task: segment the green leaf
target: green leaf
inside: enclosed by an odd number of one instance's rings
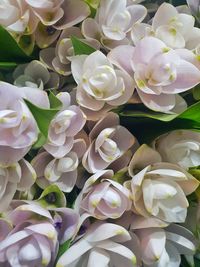
[[[38,149],[42,147],[46,142],[46,137],[40,132],[39,131],[38,140],[33,144],[32,149]]]
[[[60,110],[58,109],[43,109],[33,104],[27,100],[24,99],[24,100],[34,117],[37,123],[38,127],[40,131],[44,136],[46,139],[48,136],[48,131],[49,125],[51,121],[57,113]]]
[[[86,3],[90,6],[95,9],[97,9],[100,3],[100,0],[85,0]]]
[[[38,202],[43,206],[46,208],[64,207],[66,206],[66,199],[64,193],[60,190],[58,186],[54,184],[50,185],[43,191],[43,192],[40,197],[37,201]]]
[[[0,69],[3,70],[7,70],[15,68],[17,65],[17,63],[13,62],[0,62]]]
[[[58,109],[56,108],[60,109],[62,106],[63,105],[61,101],[56,97],[52,91],[50,91],[49,95],[50,107],[54,109]]]
[[[25,62],[30,61],[30,59],[26,53],[21,49],[13,37],[1,26],[0,27],[0,62],[16,62],[20,63],[21,62]]]
[[[94,48],[88,45],[77,38],[73,36],[71,36],[71,39],[74,50],[74,54],[77,55],[89,55],[97,50],[94,49]]]
[[[121,123],[132,131],[133,134],[137,137],[140,142],[148,143],[158,136],[167,132],[178,129],[190,129],[200,131],[200,101],[190,106],[187,110],[182,113],[178,115],[172,114],[165,114],[151,111],[147,110],[142,111],[134,110],[125,110],[119,113],[121,119]],[[137,108],[135,104],[132,108]]]

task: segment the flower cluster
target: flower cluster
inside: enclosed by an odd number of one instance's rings
[[[183,261],[194,267],[200,266],[200,196],[199,192],[200,176],[200,88],[200,19],[199,15],[200,1],[188,0],[186,5],[174,6],[167,1],[119,0],[0,0],[0,39],[5,38],[13,60],[6,62],[6,55],[0,56],[0,266],[15,267],[94,267],[180,267]],[[0,43],[0,49],[8,49]]]

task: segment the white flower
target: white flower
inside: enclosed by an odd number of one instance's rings
[[[189,130],[177,130],[161,136],[156,139],[153,143],[153,147],[159,152],[162,157],[163,161],[164,161],[177,164],[186,169],[200,165],[200,133],[191,131]]]

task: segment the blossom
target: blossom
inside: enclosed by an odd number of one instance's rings
[[[126,186],[132,190],[133,206],[133,210],[137,213],[145,217],[153,216],[159,219],[170,223],[173,222],[178,222],[180,223],[185,221],[189,204],[186,197],[188,195],[195,191],[199,185],[199,182],[191,175],[177,165],[163,162],[161,162],[161,157],[158,152],[157,152],[146,145],[142,145],[135,153],[129,165],[129,173],[133,180],[124,183]]]
[[[67,208],[55,208],[48,211],[44,208],[34,202],[14,201],[11,206],[13,209],[8,215],[8,219],[13,228],[8,235],[3,238],[0,245],[0,263],[14,267],[16,265],[21,267],[34,265],[41,266],[52,266],[54,263],[57,255],[59,242],[61,244],[73,237],[77,230],[79,216],[72,210]],[[6,229],[5,227],[0,229]]]
[[[78,84],[76,96],[77,102],[81,107],[89,119],[93,120],[97,120],[105,114],[105,112],[113,108],[126,103],[131,97],[133,93],[134,89],[134,85],[133,81],[130,76],[123,71],[114,68],[107,57],[100,51],[96,51],[88,56],[84,55],[78,56],[72,58],[72,74],[77,84]]]
[[[163,266],[169,267],[173,266],[175,267],[179,267],[181,262],[181,254],[193,256],[195,252],[196,248],[196,243],[194,237],[190,231],[183,227],[179,225],[172,224],[172,225],[164,229],[160,228],[155,228],[157,227],[151,228],[141,229],[134,231],[140,242],[140,249],[143,263],[145,267],[150,266],[160,267]]]
[[[61,109],[55,116],[51,122],[49,127],[48,134],[48,140],[44,147],[46,151],[56,158],[60,158],[64,157],[68,153],[69,153],[72,148],[74,144],[74,138],[82,129],[86,121],[86,117],[77,105],[70,105],[71,99],[70,95],[66,92],[57,94],[58,100],[59,98],[63,105]]]
[[[152,25],[145,23],[138,23],[134,25],[131,31],[131,38],[134,44],[135,44],[141,39],[147,36],[151,35],[161,40],[169,47],[175,49],[186,48],[191,50],[196,48],[199,44],[200,38],[200,28],[194,27],[195,21],[194,17],[188,13],[188,14],[185,13],[186,11],[176,8],[172,5],[168,3],[164,3],[157,8],[156,13],[152,20]]]
[[[17,190],[22,191],[30,189],[30,188],[34,183],[36,179],[36,175],[35,171],[31,165],[30,163],[23,159],[18,162],[20,163],[15,163],[8,167],[0,167],[0,178],[1,176],[0,185],[0,199],[1,203],[0,208],[0,212],[5,211],[8,207],[14,196]]]
[[[15,226],[22,225],[27,222],[32,224],[39,223],[40,221],[44,222],[48,222],[52,224],[56,231],[59,243],[62,244],[68,240],[72,238],[72,240],[77,232],[77,229],[79,221],[79,215],[73,210],[69,208],[61,207],[63,208],[48,208],[48,210],[40,205],[34,201],[14,201],[10,204],[13,210],[8,214],[8,220]]]
[[[77,177],[78,176],[77,169],[79,164],[79,160],[82,156],[86,149],[86,145],[83,139],[76,139],[73,147],[71,151],[67,153],[64,157],[58,158],[54,158],[52,155],[45,151],[41,152],[32,160],[32,164],[36,171],[38,177],[36,182],[41,188],[45,189],[48,185],[53,184],[57,185],[63,192],[71,192],[74,187],[76,183]]]
[[[17,1],[7,0],[9,1],[3,0],[3,3],[1,4],[0,17],[0,24],[4,26],[7,30],[14,34],[24,35],[23,34],[29,35],[35,32],[36,43],[42,48],[48,46],[56,40],[59,35],[61,30],[79,23],[83,20],[90,14],[90,10],[88,5],[84,1],[78,0],[45,0],[41,1],[33,0],[23,0]]]
[[[153,142],[153,146],[160,154],[163,160],[163,161],[177,164],[186,169],[200,165],[200,134],[197,132],[192,131],[188,130],[176,130],[169,133],[163,135],[159,137]]]
[[[0,163],[7,166],[20,160],[30,149],[32,145],[36,142],[38,135],[38,128],[36,122],[28,108],[23,100],[23,98],[28,100],[38,106],[44,108],[49,108],[49,101],[46,92],[35,88],[27,87],[23,87],[19,88],[4,82],[0,82]]]
[[[177,94],[189,90],[200,82],[200,72],[194,65],[180,57],[176,51],[168,47],[160,40],[153,37],[146,37],[137,43],[136,47],[130,46],[120,46],[112,50],[108,56],[112,63],[116,64],[119,67],[126,70],[134,79],[137,85],[137,91],[143,103],[149,108],[156,111],[167,112],[173,112],[173,110],[176,106],[178,98],[177,99]],[[126,50],[126,56],[121,56]]]
[[[89,266],[114,266],[119,267],[124,266],[128,267],[137,266],[137,261],[136,257],[133,252],[122,244],[120,244],[132,239],[127,230],[120,226],[110,223],[96,223],[91,225],[89,229],[83,237],[72,245],[59,259],[57,263],[56,267],[65,267],[73,265],[75,267],[80,265],[84,267]]]
[[[112,179],[113,175],[113,171],[109,170],[100,171],[90,177],[86,182],[75,203],[76,210],[79,207],[79,213],[87,213],[92,216],[98,219],[103,220],[107,218],[111,218],[115,219],[123,215],[123,213],[131,208],[130,191],[117,182]]]
[[[132,3],[132,5],[127,5],[127,0],[121,0],[117,1],[113,0],[102,0],[98,9],[97,8],[97,13],[94,19],[88,18],[82,22],[82,30],[83,34],[86,38],[90,38],[98,40],[104,46],[109,49],[116,46],[120,44],[126,44],[129,42],[127,37],[127,33],[131,30],[131,28],[134,24],[143,20],[147,13],[146,7]]]
[[[47,67],[48,68],[56,72],[61,75],[66,76],[70,75],[71,73],[71,59],[73,55],[74,57],[74,49],[71,40],[71,36],[74,36],[78,38],[83,42],[86,43],[92,47],[96,48],[94,49],[99,49],[99,45],[97,41],[95,40],[88,39],[84,39],[84,38],[79,27],[71,27],[62,31],[62,33],[59,38],[57,42],[56,47],[49,47],[41,50],[40,53],[40,59]]]
[[[30,63],[17,66],[17,67],[13,73],[14,83],[17,86],[22,87],[26,86],[29,87],[38,88],[42,90],[45,89],[57,89],[59,85],[59,78],[58,74],[51,72],[48,71],[44,64],[39,61],[35,60],[34,60],[30,62]]]
[[[135,137],[124,127],[119,125],[119,119],[118,115],[110,112],[98,122],[96,124],[91,131],[89,135],[90,144],[86,152],[83,157],[82,162],[83,166],[88,172],[93,173],[106,168],[112,163],[121,157],[133,146],[136,141]]]

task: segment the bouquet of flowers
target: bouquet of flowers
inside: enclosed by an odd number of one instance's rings
[[[200,267],[200,56],[200,0],[175,1],[125,0],[0,0],[0,267],[187,267]]]

